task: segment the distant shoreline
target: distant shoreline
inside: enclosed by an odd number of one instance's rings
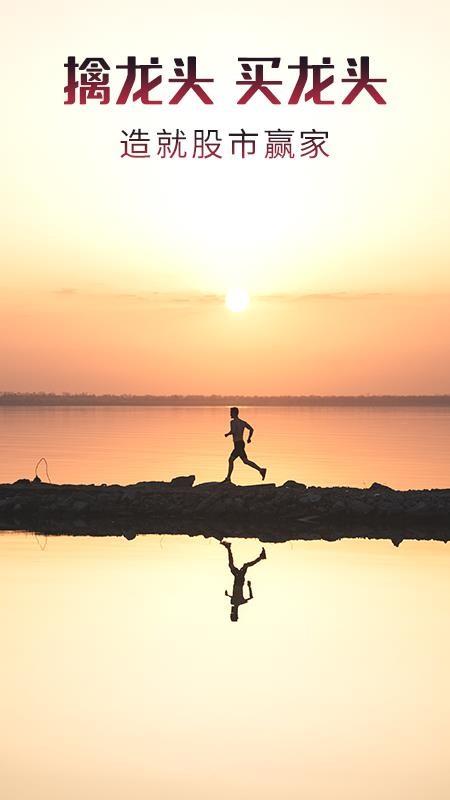
[[[450,395],[351,395],[323,396],[318,395],[292,396],[210,395],[114,395],[27,393],[1,392],[0,397],[0,407],[23,406],[57,406],[61,407],[70,406],[144,406],[191,407],[228,406],[233,405],[271,407],[450,407]]]

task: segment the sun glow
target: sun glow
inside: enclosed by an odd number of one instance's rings
[[[226,295],[225,302],[226,307],[231,311],[236,313],[244,311],[248,307],[249,303],[249,297],[248,293],[245,289],[236,287],[228,290]]]

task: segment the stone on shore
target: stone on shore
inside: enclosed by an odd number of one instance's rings
[[[195,475],[191,475],[189,476],[181,476],[172,478],[171,482],[171,486],[174,486],[178,488],[190,488],[193,486],[195,479]]]

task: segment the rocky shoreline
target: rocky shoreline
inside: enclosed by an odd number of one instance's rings
[[[252,536],[267,541],[284,541],[294,539],[383,538],[390,539],[397,545],[405,539],[432,539],[447,542],[450,538],[450,489],[396,491],[377,483],[366,489],[346,487],[317,487],[289,481],[281,486],[263,483],[251,486],[217,483],[195,484],[195,475],[174,478],[169,482],[142,482],[128,486],[112,485],[58,485],[23,479],[11,484],[0,484],[0,530],[26,530],[51,534],[123,535],[131,539],[138,533],[184,533],[217,536]]]

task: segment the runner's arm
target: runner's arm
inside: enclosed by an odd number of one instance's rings
[[[247,422],[245,422],[245,426],[249,431],[248,439],[247,442],[250,443],[254,432],[254,428]]]

